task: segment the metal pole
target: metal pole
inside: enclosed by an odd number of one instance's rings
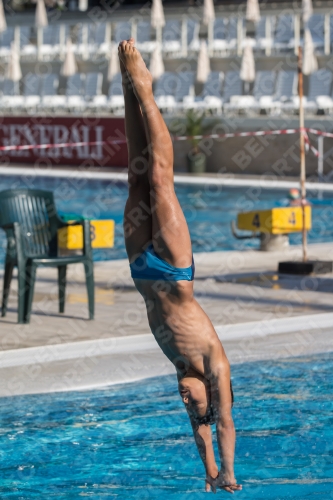
[[[303,262],[307,262],[307,240],[305,212],[306,194],[306,187],[305,183],[306,179],[305,148],[304,127],[304,118],[303,95],[303,82],[302,61],[303,59],[302,48],[300,45],[298,53],[298,70],[299,104],[300,132],[300,183],[301,193],[302,215],[302,242],[303,258]]]
[[[324,29],[324,54],[329,56],[330,52],[330,14],[328,13],[325,14]]]
[[[59,54],[60,60],[63,60],[65,56],[66,48],[66,26],[63,24],[61,24],[60,27],[60,34],[59,38],[60,46],[60,56]]]
[[[187,41],[188,35],[188,31],[187,20],[186,16],[183,16],[182,21],[181,34],[182,54],[185,59],[188,55],[188,39]]]
[[[298,48],[300,44],[300,30],[301,26],[300,17],[297,13],[294,18],[294,36],[295,44],[294,51],[297,56],[298,53]]]
[[[208,41],[209,55],[212,56],[212,49],[214,34],[214,21],[212,20],[210,20],[208,24],[207,31],[208,29]]]
[[[271,55],[272,43],[272,20],[271,16],[267,16],[266,18],[265,25],[265,35],[266,43],[265,54],[266,56],[270,56]]]
[[[131,36],[136,42],[137,38],[137,30],[138,22],[136,18],[134,18],[133,20],[132,18],[131,29]]]
[[[82,27],[82,50],[83,48],[82,57],[83,60],[87,60],[89,58],[88,45],[89,39],[88,41],[89,35],[88,31],[89,29],[88,25],[86,22]]]
[[[162,46],[162,27],[160,26],[159,25],[156,29],[156,40],[159,45]]]
[[[242,45],[244,32],[243,27],[243,19],[242,17],[238,17],[237,24],[237,56],[241,56],[242,54]]]
[[[41,50],[43,43],[43,28],[39,26],[38,28],[37,26],[37,58],[39,62],[42,58]],[[20,45],[17,46],[20,47]]]
[[[323,180],[324,168],[324,137],[322,136],[318,136],[318,180],[319,182]]]

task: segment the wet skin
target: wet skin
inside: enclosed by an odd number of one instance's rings
[[[235,433],[231,412],[230,367],[222,345],[209,318],[193,296],[193,282],[185,281],[170,282],[134,279],[135,286],[145,301],[150,328],[163,352],[176,368],[179,384],[179,391],[189,415],[198,449],[206,470],[206,491],[221,488],[232,493],[242,487],[236,484],[233,468]],[[149,244],[153,244],[155,252],[172,266],[183,268],[190,267],[192,263],[192,250],[187,224],[174,190],[173,175],[173,150],[169,133],[154,100],[152,89],[152,78],[132,39],[119,44],[120,67],[122,72],[125,103],[125,120],[129,154],[129,197],[125,208],[124,227],[126,249],[131,264]],[[196,418],[205,416],[212,405],[215,415],[221,464],[220,471],[215,462],[210,426],[196,424]],[[138,164],[147,165],[145,169],[138,169]]]

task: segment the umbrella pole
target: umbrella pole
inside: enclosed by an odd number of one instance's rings
[[[303,95],[303,79],[302,62],[303,56],[302,51],[302,47],[299,47],[298,56],[298,71],[299,105],[300,133],[300,182],[301,194],[302,216],[302,242],[303,262],[307,262],[307,243],[306,220],[305,208],[306,200],[306,187],[305,183],[306,179],[305,148],[304,125],[304,118]]]

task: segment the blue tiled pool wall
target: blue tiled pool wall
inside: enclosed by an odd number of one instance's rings
[[[194,252],[233,250],[240,250],[246,248],[257,248],[259,244],[257,240],[236,240],[232,235],[230,227],[231,220],[236,220],[238,212],[259,208],[264,209],[287,204],[287,190],[268,190],[255,187],[239,188],[216,186],[193,186],[177,185],[176,191],[183,209],[189,226]],[[0,181],[0,190],[23,187],[46,189],[54,191],[58,212],[75,214],[98,219],[114,219],[116,223],[115,245],[114,249],[94,250],[94,260],[104,260],[126,258],[122,228],[123,212],[127,196],[127,186],[125,182],[114,182],[83,179],[77,179],[8,176],[1,176]],[[309,233],[309,242],[322,242],[333,241],[333,193],[324,193],[321,200],[310,194],[309,198],[313,205],[313,228]],[[5,237],[1,230],[0,241],[0,261],[4,259]],[[301,234],[294,234],[290,239],[292,244],[301,244]]]
[[[97,390],[5,398],[0,399],[0,462],[1,468],[0,499],[29,499],[39,498],[76,499],[82,496],[96,499],[127,498],[136,499],[181,500],[204,499],[204,471],[195,446],[190,425],[177,391],[176,376],[169,376]],[[333,354],[251,363],[232,366],[232,373],[235,401],[233,412],[237,435],[235,471],[238,481],[243,484],[243,491],[236,496],[240,499],[304,500],[308,497],[329,500],[333,489],[333,412],[332,383]],[[227,495],[221,492],[217,498]]]

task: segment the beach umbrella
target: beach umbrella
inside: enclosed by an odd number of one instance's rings
[[[205,83],[207,80],[208,76],[210,72],[210,61],[208,53],[207,45],[206,41],[202,40],[200,45],[200,49],[198,58],[197,71],[196,79],[198,83]]]
[[[255,62],[253,52],[253,41],[249,38],[245,38],[245,45],[243,51],[243,55],[241,64],[240,75],[241,80],[249,83],[255,81]]]
[[[70,37],[67,38],[66,47],[66,54],[64,62],[61,69],[61,75],[65,77],[69,77],[73,75],[77,72],[77,68],[72,42]]]
[[[120,72],[120,67],[118,53],[118,48],[116,44],[113,44],[111,49],[109,61],[108,71],[107,78],[109,82],[111,82],[116,74]]]
[[[304,34],[304,48],[302,68],[303,74],[309,75],[318,69],[318,63],[315,54],[314,46],[310,30],[306,27]]]
[[[44,0],[37,0],[35,15],[35,26],[40,28],[44,27],[48,25],[48,21],[46,9]]]
[[[246,19],[253,22],[257,23],[260,19],[260,12],[258,0],[247,0],[246,13]]]
[[[22,74],[20,64],[20,60],[19,51],[15,42],[12,42],[11,47],[7,70],[7,77],[8,79],[14,81],[12,82],[17,82],[22,78]]]
[[[6,19],[4,11],[3,3],[2,0],[0,0],[0,33],[6,30],[7,26]]]
[[[304,24],[307,24],[313,13],[313,11],[312,0],[302,0],[302,16]]]
[[[154,81],[158,80],[163,74],[165,70],[162,56],[162,52],[159,44],[157,44],[152,54],[150,61],[149,70],[152,76],[153,80]]]
[[[164,27],[165,25],[165,19],[163,7],[162,2],[162,0],[153,0],[152,6],[151,9],[151,24],[154,29],[160,29]]]
[[[213,22],[214,22],[215,18],[215,10],[213,0],[204,0],[203,11],[203,24],[207,26]]]
[[[153,0],[152,6],[151,9],[151,23],[152,27],[156,30],[156,39],[158,43],[162,43],[162,29],[165,25],[165,19],[163,7],[162,2],[162,0]]]
[[[79,0],[79,2],[78,6],[80,11],[86,11],[88,8],[88,0]]]

